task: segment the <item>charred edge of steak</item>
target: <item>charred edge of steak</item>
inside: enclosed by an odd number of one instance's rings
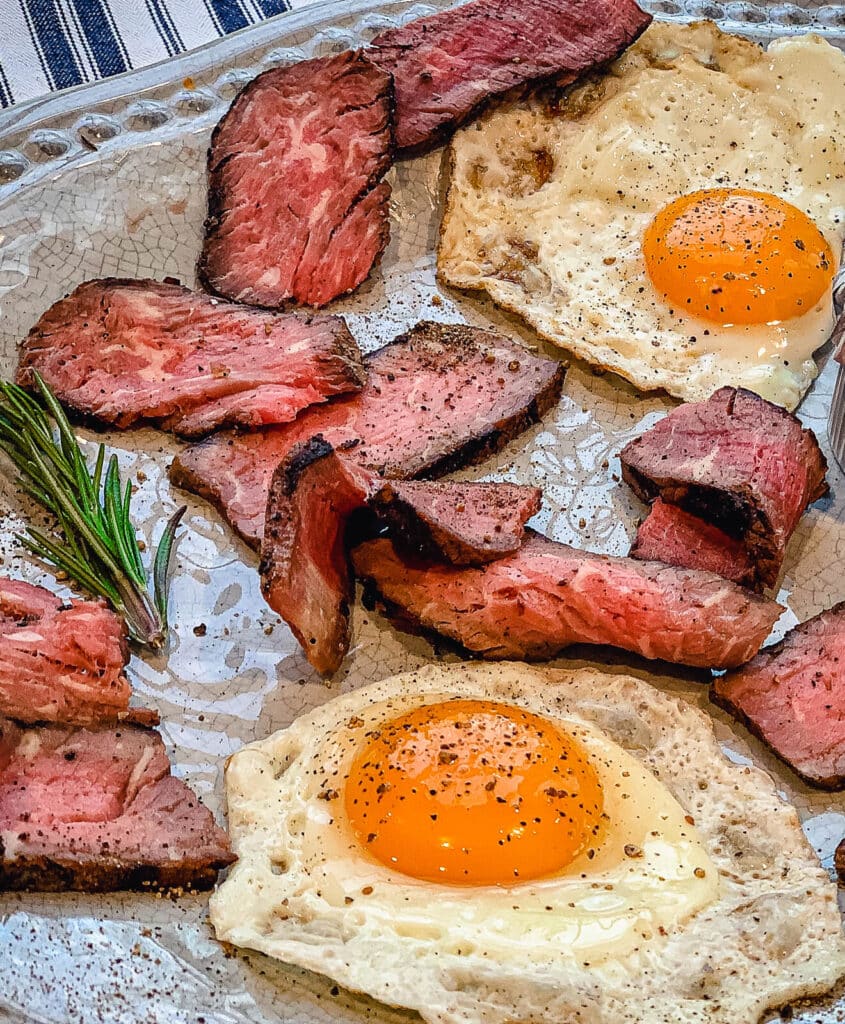
[[[711,684],[709,695],[710,701],[730,714],[738,721],[745,726],[750,733],[755,736],[783,763],[803,781],[812,787],[829,791],[839,791],[845,789],[845,776],[838,775],[825,777],[807,774],[778,751],[768,740],[763,731],[755,721],[744,712],[742,708],[736,705],[726,696],[716,691],[715,685]],[[781,647],[782,643],[769,648],[765,648],[761,653],[766,654],[773,652]]]
[[[537,86],[548,85],[563,89],[585,76],[570,72],[555,71],[550,74],[536,76],[505,91],[492,92],[482,97],[472,106],[439,125],[426,140],[414,145],[396,149],[396,158],[410,158],[429,152],[449,140],[460,127],[480,116],[493,104],[515,102],[530,94]],[[594,66],[589,73],[599,75],[631,47],[650,25],[654,17],[644,11],[643,24],[629,40],[621,42],[615,53],[605,61]],[[381,47],[376,38],[368,51],[371,60],[379,67],[391,74],[389,66],[381,64],[375,55]],[[386,30],[385,35],[399,30]]]
[[[230,106],[213,130],[206,156],[208,183],[208,202],[207,215],[203,224],[203,238],[207,239],[215,234],[226,210],[225,191],[220,183],[220,171],[234,154],[230,154],[214,164],[214,153],[219,134],[225,121],[237,113],[237,108],[249,98],[252,92],[266,85],[268,77],[280,77],[286,68],[271,68],[257,76],[243,87],[233,100]],[[396,154],[395,129],[395,89],[392,75],[371,59],[363,49],[352,51],[355,61],[367,62],[386,74],[385,90],[374,98],[374,103],[387,100],[387,144],[385,153],[345,212],[338,225],[343,224],[350,213],[381,181],[394,162]],[[203,244],[198,258],[196,270],[198,279],[206,290],[215,295],[226,298],[214,285],[208,265],[207,246]],[[366,279],[370,277],[379,264],[390,239],[389,217],[385,217],[379,232],[379,247]],[[388,192],[385,198],[385,205],[390,201],[391,189],[387,185]],[[278,306],[256,306],[260,308],[279,310]],[[284,307],[298,305],[292,298]],[[355,287],[342,294],[349,294]]]
[[[296,491],[303,474],[314,464],[324,458],[333,454],[335,448],[319,432],[308,440],[294,446],[274,475],[270,490],[272,504],[272,493],[278,485],[283,495],[289,499]],[[280,477],[278,484],[276,480],[277,476]]]
[[[482,652],[466,648],[457,640],[432,628],[422,625],[421,621],[400,605],[391,601],[380,592],[375,581],[368,577],[358,577],[361,587],[361,603],[367,611],[380,613],[399,632],[424,639],[438,655],[456,655],[465,660],[481,661],[490,659]],[[541,661],[546,659],[541,657],[533,660]],[[409,554],[408,561],[412,560],[413,556]],[[522,658],[528,662],[533,659]]]
[[[147,864],[122,861],[101,855],[94,859],[39,855],[24,855],[12,859],[6,858],[3,841],[0,837],[0,891],[58,892],[62,891],[105,892],[124,890],[142,890],[155,891],[184,889],[194,891],[211,889],[217,881],[218,871],[232,862],[235,857],[223,858],[212,864],[181,858],[173,863]]]
[[[733,539],[743,540],[749,532],[762,532],[768,528],[767,519],[757,509],[750,491],[736,492],[723,490],[717,487],[682,483],[646,476],[629,464],[622,462],[622,478],[640,499],[649,505],[659,496],[669,504],[673,504],[717,527]]]
[[[834,866],[840,882],[845,883],[845,838],[837,846],[834,857]],[[843,329],[845,329],[845,321],[843,321]]]

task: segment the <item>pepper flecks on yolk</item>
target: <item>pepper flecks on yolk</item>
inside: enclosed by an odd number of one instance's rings
[[[449,883],[480,885],[510,884],[557,873],[598,838],[604,801],[597,773],[580,744],[546,719],[516,707],[483,700],[456,700],[420,707],[379,727],[353,763],[345,785],[345,810],[361,844],[382,864],[416,878]]]
[[[659,212],[644,233],[643,250],[647,271],[655,287],[680,311],[725,325],[767,324],[788,320],[810,311],[830,286],[835,272],[831,247],[813,222],[800,210],[775,195],[748,190],[725,188],[699,191],[677,198]]]

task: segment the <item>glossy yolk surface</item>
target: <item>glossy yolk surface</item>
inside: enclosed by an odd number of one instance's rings
[[[361,844],[380,862],[413,877],[447,883],[483,885],[506,884],[553,874],[566,866],[598,837],[604,801],[597,772],[577,741],[544,718],[518,708],[490,701],[454,700],[418,708],[378,728],[355,759],[345,785],[345,810]]]
[[[711,189],[683,195],[662,209],[644,232],[643,249],[647,270],[653,284],[677,310],[721,324],[765,324],[787,320],[809,311],[831,285],[834,269],[831,247],[813,222],[799,209],[771,194],[739,189]]]

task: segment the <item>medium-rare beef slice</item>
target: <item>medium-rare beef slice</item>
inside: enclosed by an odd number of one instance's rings
[[[434,559],[440,558],[457,565],[480,565],[516,551],[524,540],[526,522],[539,511],[541,500],[540,488],[510,483],[439,481],[391,481],[382,485],[370,501],[388,526],[391,537],[419,556]]]
[[[393,76],[396,98],[396,146],[404,152],[420,152],[435,145],[472,116],[486,100],[541,80],[555,78],[559,85],[570,84],[590,70],[615,59],[643,32],[652,19],[631,0],[477,0],[386,31],[374,39],[370,57]]]
[[[319,307],[363,283],[388,243],[390,186],[380,180],[391,165],[393,92],[391,76],[375,66],[361,51],[347,51],[263,72],[240,92],[212,135],[208,156],[209,198],[206,234],[198,270],[203,283],[219,294],[254,305],[277,308],[290,302]]]
[[[349,648],[349,609],[353,587],[345,541],[346,528],[351,514],[372,502],[381,515],[385,507],[391,508],[390,529],[399,526],[405,541],[421,539],[458,556],[490,559],[500,536],[500,556],[508,541],[518,547],[526,519],[539,508],[539,490],[511,484],[477,484],[419,481],[402,488],[403,505],[396,515],[398,498],[386,498],[385,492],[393,486],[349,457],[355,446],[337,451],[319,434],[295,447],[272,474],[262,543],[260,568],[262,592],[268,603],[288,624],[312,665],[324,675],[336,672]]]
[[[643,560],[658,561],[677,566],[713,572],[743,586],[760,589],[755,566],[743,542],[730,536],[715,526],[675,505],[668,504],[658,497],[651,506],[650,512],[639,528],[629,556]]]
[[[86,729],[51,726],[27,729],[0,719],[0,889],[108,891],[123,888],[160,887],[209,888],[215,882],[218,870],[233,861],[226,835],[215,823],[210,813],[183,782],[170,775],[170,767],[160,735],[152,730],[130,725]]]
[[[363,505],[378,480],[375,474],[342,457],[320,434],[308,441],[296,446],[275,470],[270,487],[261,552],[261,587],[265,599],[290,627],[312,665],[322,674],[331,674],[338,669],[349,647],[349,605],[352,595],[352,582],[344,540],[348,516]]]
[[[715,680],[711,690],[711,699],[739,719],[807,782],[824,789],[845,789],[845,606],[845,601],[794,628],[781,642],[765,649],[743,668]]]
[[[668,503],[677,504],[744,543],[756,567],[756,580],[763,586],[772,586],[777,579],[788,541],[806,507],[826,493],[826,462],[813,432],[804,428],[794,415],[747,390],[723,386],[707,402],[682,404],[640,437],[626,445],[621,454],[623,477],[642,500],[651,501],[659,495]]]
[[[365,542],[352,552],[356,574],[369,583],[388,604],[388,611],[398,610],[404,620],[436,632],[489,659],[547,659],[575,642],[620,647],[646,657],[699,667],[722,668],[739,665],[755,655],[782,610],[780,606],[715,575],[626,558],[603,556],[575,549],[528,531],[528,538],[518,552],[481,567],[462,568],[441,563],[434,564],[403,557],[387,538]]]
[[[341,317],[280,315],[226,302],[172,283],[147,280],[89,280],[47,310],[22,344],[17,382],[31,388],[36,370],[64,404],[87,417],[123,428],[148,419],[190,438],[226,425],[250,428],[292,421],[304,408],[361,388],[365,377],[360,351]]]
[[[499,334],[464,325],[448,325],[424,322],[364,359],[369,379],[360,393],[304,412],[292,425],[244,434],[219,433],[181,453],[170,468],[173,482],[215,502],[238,534],[251,546],[259,547],[272,473],[293,447],[319,433],[335,447],[348,442],[358,442],[346,455],[360,465],[393,480],[439,475],[485,458],[533,424],[559,399],[565,374],[564,364],[535,355],[519,344]]]
[[[51,722],[78,725],[124,721],[156,724],[159,716],[152,710],[128,707],[132,691],[123,669],[129,657],[124,624],[103,602],[75,600],[65,602],[47,589],[0,576],[0,715],[24,722]]]

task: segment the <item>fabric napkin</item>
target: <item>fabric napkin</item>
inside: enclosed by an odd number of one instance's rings
[[[157,62],[296,7],[306,6],[314,0],[0,0],[0,103],[3,107],[68,87],[97,80]]]

